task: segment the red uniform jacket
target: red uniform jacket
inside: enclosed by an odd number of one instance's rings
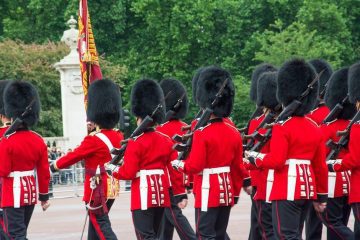
[[[255,169],[251,168],[250,164],[244,164],[247,168],[249,165],[251,180],[253,186],[256,186],[256,192],[254,196],[254,200],[267,200],[266,197],[267,185],[267,181],[269,169],[265,168],[259,168]],[[250,121],[249,130],[249,134],[251,134],[255,131],[258,126],[262,121],[264,119],[265,115],[264,114]],[[270,142],[267,142],[263,148],[262,147],[261,153],[268,153],[270,150]],[[266,133],[267,129],[262,128],[258,130],[258,132],[263,135]]]
[[[210,169],[222,167],[230,167],[230,173],[210,174],[210,183],[208,203],[208,207],[231,206],[234,204],[234,198],[239,196],[244,178],[249,178],[247,171],[242,162],[242,142],[240,134],[237,129],[220,119],[214,119],[206,126],[194,132],[192,148],[188,159],[184,163],[184,167],[183,171],[194,175],[195,208],[201,208],[202,188],[203,173],[204,169]]]
[[[0,126],[0,142],[4,134],[9,127],[10,123],[7,124],[6,122],[1,128]],[[0,178],[0,207],[1,205],[1,192],[2,186],[1,188],[2,184],[2,178]],[[2,164],[1,162],[0,164]]]
[[[84,138],[80,145],[71,152],[62,157],[55,162],[55,168],[61,169],[66,168],[84,159],[85,167],[84,196],[82,201],[88,202],[94,199],[90,199],[91,193],[92,191],[90,187],[90,178],[95,175],[96,170],[98,166],[102,167],[112,159],[109,148],[99,137],[95,136],[97,132],[94,132]],[[106,136],[110,141],[114,148],[120,148],[120,143],[122,139],[123,141],[123,136],[121,132],[114,130],[102,129],[98,132],[100,132]],[[104,171],[101,172],[103,188],[105,196],[107,195],[107,173]]]
[[[0,175],[3,181],[2,190],[2,200],[1,207],[14,207],[15,201],[14,196],[13,185],[15,177],[9,177],[10,174],[16,171],[23,172],[27,171],[32,172],[36,171],[37,179],[39,190],[39,200],[44,201],[48,200],[48,188],[50,179],[50,175],[48,159],[47,148],[41,136],[34,132],[27,130],[18,130],[7,138],[3,138],[0,143],[0,157],[1,161],[0,168]],[[27,176],[20,177],[19,184],[20,182],[20,206],[31,205],[36,204],[37,188],[35,177],[28,174]]]
[[[347,196],[350,189],[350,174],[346,171],[338,173],[329,173],[329,180],[328,184],[329,188],[329,197],[333,198],[338,197]],[[350,121],[350,120],[339,119],[330,123],[321,125],[321,129],[323,134],[324,144],[330,139],[334,141],[334,142],[338,142],[340,138],[335,134],[339,131],[343,131],[346,128]],[[338,159],[342,159],[344,155],[348,154],[348,149],[344,149],[339,153]],[[327,155],[331,149],[327,148]],[[335,174],[337,176],[331,176]]]
[[[169,181],[168,176],[166,173],[166,169],[171,160],[177,159],[177,152],[172,149],[173,142],[169,137],[159,132],[152,129],[150,129],[134,139],[129,141],[124,156],[124,163],[117,172],[113,172],[113,176],[118,179],[125,180],[132,180],[131,189],[131,210],[136,210],[141,209],[140,178],[137,176],[140,170],[163,170],[164,174],[161,175],[157,174],[146,176],[148,190],[147,197],[147,208],[156,207],[170,207],[169,188]]]
[[[187,192],[185,186],[185,174],[182,173],[174,169],[171,165],[171,163],[169,163],[168,168],[169,175],[171,184],[171,186],[174,196],[178,196],[182,195],[187,196]],[[159,126],[155,129],[171,138],[175,135],[177,134],[181,135],[186,134],[184,133],[186,132],[181,130],[182,127],[187,125],[187,124],[179,120],[171,120]]]
[[[360,121],[352,126],[350,134],[349,149],[349,153],[345,155],[340,163],[335,165],[334,168],[336,171],[340,171],[351,170],[351,176],[350,181],[351,185],[349,197],[349,203],[360,203],[360,193],[359,189],[360,179],[360,140],[359,142],[360,136]]]
[[[323,143],[321,131],[317,125],[310,119],[303,117],[292,117],[282,123],[274,125],[272,132],[272,137],[270,141],[270,152],[265,155],[263,159],[256,159],[256,165],[263,168],[274,169],[274,180],[272,190],[270,196],[270,200],[284,200],[317,199],[322,202],[326,201],[328,188],[327,182],[328,176],[328,172],[325,160],[325,147]],[[291,162],[295,163],[295,168],[289,168]],[[306,160],[310,165],[304,163]]]
[[[329,108],[325,105],[324,104],[320,104],[317,108],[311,111],[307,116],[307,117],[311,119],[318,124],[319,126],[322,122],[330,112]]]

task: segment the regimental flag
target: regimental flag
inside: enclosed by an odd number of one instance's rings
[[[87,0],[80,0],[79,5],[79,13],[78,26],[79,30],[78,43],[78,48],[79,54],[81,75],[82,79],[82,83],[84,94],[84,98],[85,108],[87,108],[87,102],[88,88],[91,83],[96,80],[102,79],[102,75],[99,63],[99,59],[96,47],[91,25],[89,12],[88,11]]]

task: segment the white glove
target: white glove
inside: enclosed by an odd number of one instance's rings
[[[184,169],[184,162],[181,160],[174,160],[170,162],[172,163],[171,164],[173,168],[177,170],[180,169]]]
[[[106,171],[117,172],[119,168],[119,166],[112,164],[108,163],[104,165]]]
[[[265,156],[265,154],[253,151],[245,151],[245,156],[246,158],[253,157],[254,159],[258,159],[256,158],[263,160],[263,159]]]

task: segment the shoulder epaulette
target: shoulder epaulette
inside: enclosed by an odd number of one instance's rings
[[[315,121],[308,117],[304,117],[311,122],[317,127],[319,127],[319,126]]]
[[[210,123],[208,123],[208,124],[204,126],[197,129],[197,130],[202,131],[206,128],[212,124]]]
[[[237,131],[239,131],[236,127],[230,124],[225,122],[225,126],[226,125]]]
[[[314,112],[320,108],[318,107],[316,108],[309,112],[312,114]]]
[[[327,127],[328,126],[332,124],[338,120],[336,119],[332,120],[334,121],[326,122]]]
[[[16,132],[17,131],[14,132],[9,134],[5,136],[4,137],[8,139],[9,138],[15,134]]]
[[[41,138],[43,137],[38,133],[34,131],[32,131],[31,130],[29,131],[35,134]]]
[[[162,127],[166,124],[170,122],[168,121],[165,122],[159,125],[161,127]]]
[[[280,121],[277,123],[280,124],[282,126],[284,126],[285,122],[286,123],[291,119],[293,118],[291,117],[287,118],[286,120]]]
[[[159,131],[154,131],[156,132],[170,139],[171,139],[169,136]]]
[[[139,135],[134,137],[133,140],[134,141],[135,141],[140,138],[140,137],[144,135],[144,133],[142,133]]]

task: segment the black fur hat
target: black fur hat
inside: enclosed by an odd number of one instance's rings
[[[226,79],[228,80],[221,97],[216,105],[213,109],[213,113],[218,117],[228,117],[232,110],[234,102],[234,93],[235,95],[234,87],[231,76],[229,72],[219,67],[213,66],[208,67],[204,68],[200,75],[198,82],[197,95],[199,102],[199,106],[202,108],[210,107],[216,95]]]
[[[350,102],[356,104],[357,101],[360,101],[360,62],[354,64],[349,68],[348,77],[348,89]]]
[[[253,102],[257,102],[257,88],[258,80],[261,74],[265,72],[273,72],[277,71],[276,67],[275,67],[272,65],[267,63],[263,63],[255,67],[251,77],[250,94],[250,98]]]
[[[158,123],[162,123],[165,118],[165,106],[164,95],[162,90],[159,84],[153,80],[149,79],[143,79],[136,82],[133,87],[131,93],[131,110],[134,115],[141,118],[145,118],[147,115],[151,115],[159,104],[162,106],[154,115],[153,118],[154,122]]]
[[[163,91],[165,97],[166,111],[167,111],[171,110],[176,112],[175,113],[172,117],[172,119],[181,119],[185,117],[188,111],[188,105],[189,105],[187,96],[186,91],[184,86],[180,81],[173,79],[165,79],[160,82],[160,85]],[[174,109],[174,106],[178,103],[179,99],[181,102],[177,109]]]
[[[332,76],[330,77],[325,96],[325,102],[329,109],[333,109],[336,105],[336,104],[341,103],[348,93],[348,84],[347,80],[348,74],[348,68],[341,68],[332,74]],[[347,102],[344,104],[344,108],[337,118],[342,119],[351,119],[354,115],[356,111],[355,105],[351,103]]]
[[[6,87],[6,86],[9,82],[9,80],[0,80],[0,113],[1,115],[5,115],[4,102],[3,95],[4,97],[4,91]]]
[[[87,116],[89,120],[95,123],[101,127],[101,128],[110,129],[114,128],[119,121],[121,108],[121,96],[119,87],[112,81],[108,79],[102,79],[95,81],[90,85],[88,93],[88,99]]]
[[[319,74],[322,70],[323,72],[319,79],[320,86],[319,87],[319,93],[321,93],[324,89],[326,84],[330,78],[333,72],[331,65],[329,63],[322,59],[313,59],[308,62],[314,67],[314,68],[317,74]],[[324,97],[323,95],[322,97]]]
[[[279,105],[278,101],[276,97],[276,92],[277,88],[276,81],[277,73],[275,72],[266,72],[262,74],[261,74],[258,80],[257,89],[257,98],[256,105],[261,107],[265,107],[273,110]]]
[[[278,72],[277,81],[277,97],[279,102],[285,106],[289,105],[291,102],[301,96],[302,93],[306,90],[308,86],[316,77],[316,73],[314,68],[310,64],[306,62],[302,59],[293,59],[284,63]],[[319,82],[317,82],[313,88],[307,96],[303,99],[302,104],[293,115],[303,116],[309,112],[313,109],[317,102],[317,98],[319,89]]]
[[[12,118],[15,120],[18,116],[19,118],[34,99],[31,109],[26,116],[22,118],[24,125],[30,127],[36,124],[39,118],[40,112],[40,102],[37,90],[31,83],[24,81],[20,81],[10,81],[7,85],[5,89],[4,96],[4,102],[5,114],[8,118]]]
[[[192,92],[193,102],[196,104],[198,104],[197,95],[196,96],[197,88],[198,80],[201,73],[204,68],[205,67],[200,67],[202,68],[197,69],[192,79]]]

